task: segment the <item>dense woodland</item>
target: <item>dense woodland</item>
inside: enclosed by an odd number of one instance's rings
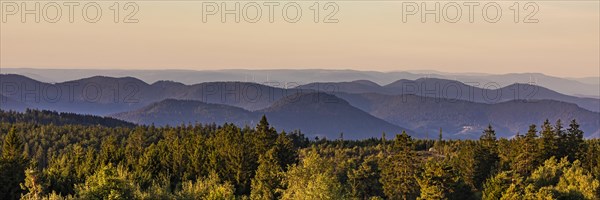
[[[344,140],[342,133],[339,138],[306,138],[302,133],[278,131],[263,117],[256,127],[238,127],[231,124],[197,124],[172,127],[132,126],[107,119],[88,116],[63,115],[51,112],[29,111],[25,113],[0,112],[0,139],[2,143],[0,163],[0,199],[264,199],[516,199],[600,199],[600,140],[585,140],[576,120],[564,124],[560,121],[529,126],[529,131],[511,139],[497,138],[492,126],[483,131],[479,140],[444,140],[442,129],[435,140],[414,139],[404,133],[397,134],[383,133],[382,137],[357,141]]]

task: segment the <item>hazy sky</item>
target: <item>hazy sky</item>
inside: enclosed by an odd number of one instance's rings
[[[486,22],[482,12],[485,2],[474,8],[473,23],[469,22],[468,7],[459,2],[463,15],[457,23],[446,22],[444,16],[451,18],[456,15],[456,10],[445,1],[440,1],[440,11],[446,5],[448,13],[442,16],[440,23],[435,23],[432,15],[426,15],[428,22],[422,23],[420,14],[406,16],[407,23],[403,23],[403,5],[401,1],[336,1],[325,10],[325,2],[320,2],[319,23],[313,21],[314,11],[309,8],[315,1],[299,1],[302,16],[297,23],[285,22],[282,12],[283,2],[274,8],[274,23],[269,23],[268,7],[259,2],[263,17],[256,23],[247,23],[243,17],[252,18],[256,13],[249,1],[240,1],[240,11],[247,11],[238,24],[234,22],[234,15],[226,15],[227,21],[222,24],[220,15],[207,15],[207,22],[203,23],[203,5],[215,5],[200,1],[137,1],[139,12],[133,17],[139,19],[139,23],[122,23],[122,19],[132,10],[123,10],[124,2],[120,4],[119,23],[113,23],[113,11],[109,8],[114,2],[99,2],[102,15],[98,23],[87,23],[81,15],[85,2],[74,8],[74,22],[69,24],[68,7],[61,5],[63,14],[57,23],[47,23],[42,14],[40,23],[34,23],[35,15],[26,15],[27,23],[21,23],[21,12],[11,16],[11,7],[2,0],[2,15],[6,21],[0,24],[0,67],[127,69],[220,69],[243,68],[247,69],[302,68],[348,69],[386,71],[411,70],[436,70],[450,72],[478,72],[493,73],[538,72],[559,76],[577,77],[600,76],[600,1],[539,1],[534,5],[519,4],[519,23],[514,22],[515,11],[510,9],[514,2],[498,2],[503,14],[497,23]],[[39,9],[46,12],[46,18],[54,18],[56,9],[42,1]],[[336,7],[340,9],[332,19],[338,19],[339,23],[323,23],[323,18]],[[522,23],[535,7],[539,9],[531,19],[538,19],[539,23]],[[496,14],[492,6],[485,15],[492,19]],[[294,7],[289,7],[287,16],[295,17]],[[88,15],[95,16],[94,9],[88,9]],[[435,2],[427,1],[428,8],[432,8]],[[234,3],[229,1],[226,6],[233,7]]]

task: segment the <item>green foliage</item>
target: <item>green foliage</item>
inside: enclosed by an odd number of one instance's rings
[[[260,157],[259,161],[259,165],[255,176],[252,180],[251,185],[251,190],[252,188],[250,199],[278,199],[280,191],[282,188],[281,182],[282,176],[283,171],[277,159],[276,149],[274,147],[264,155]]]
[[[87,125],[91,126],[100,124],[101,125],[111,127],[117,127],[121,126],[126,127],[131,127],[135,126],[134,124],[127,122],[107,117],[101,117],[90,115],[80,115],[72,113],[59,113],[59,112],[43,110],[44,111],[28,109],[23,113],[12,111],[8,111],[0,110],[0,122],[9,123],[28,123],[43,124],[66,125],[71,125],[75,124],[82,125]]]
[[[503,195],[504,191],[507,191],[510,186],[515,182],[522,179],[515,174],[509,171],[504,171],[491,178],[487,180],[483,188],[482,195],[482,200],[499,200]]]
[[[369,157],[365,159],[354,169],[350,169],[347,174],[348,178],[348,183],[351,196],[356,199],[364,199],[373,198],[379,196],[383,196],[382,186],[379,180],[381,177],[379,167],[377,162],[377,158],[373,156],[369,156]]]
[[[577,122],[573,120],[566,131],[558,121],[554,127],[546,120],[538,133],[537,126],[531,126],[527,134],[510,139],[496,137],[496,133],[490,125],[484,130],[479,140],[416,140],[403,133],[390,140],[375,138],[360,140],[332,140],[322,139],[310,141],[299,131],[277,132],[263,117],[256,127],[240,127],[230,124],[194,124],[171,127],[139,126],[122,126],[103,122],[95,117],[29,111],[25,114],[0,111],[0,138],[3,142],[0,160],[0,199],[247,199],[501,199],[599,199],[600,163],[600,140],[585,140]]]
[[[555,131],[549,121],[546,119],[541,127],[540,136],[541,136],[539,144],[539,148],[540,160],[546,160],[554,156],[557,156],[558,150],[558,137]]]
[[[416,175],[419,174],[419,166],[418,168],[419,161],[412,149],[412,138],[403,132],[401,135],[397,135],[389,151],[389,155],[382,160],[381,178],[380,181],[382,183],[384,192],[387,197],[393,199],[416,199],[419,193],[419,187],[416,179]]]
[[[586,173],[584,169],[580,166],[580,162],[576,160],[571,167],[563,170],[563,176],[561,176],[559,181],[555,188],[560,194],[561,198],[566,199],[573,199],[576,197],[584,197],[581,199],[596,199],[600,198],[600,181],[593,178],[590,174]]]
[[[269,124],[265,115],[263,115],[261,119],[257,125],[255,130],[255,134],[252,138],[254,141],[255,152],[259,155],[263,154],[266,152],[274,145],[277,138],[277,133],[275,129],[269,125]]]
[[[234,199],[234,188],[232,184],[226,183],[222,183],[216,174],[212,173],[207,177],[203,179],[196,181],[195,183],[191,181],[187,181],[183,183],[181,191],[177,192],[176,199],[180,199],[193,200],[197,199],[216,200]]]
[[[504,199],[596,199],[600,198],[598,194],[600,190],[600,182],[592,177],[586,170],[582,168],[580,162],[577,160],[571,164],[566,157],[558,161],[553,157],[544,162],[544,164],[538,167],[530,176],[525,179],[509,172],[502,172],[486,182],[483,192],[483,199],[487,200]]]
[[[450,164],[445,161],[435,160],[431,159],[425,165],[424,170],[417,180],[420,187],[420,195],[417,199],[427,200],[444,199],[469,199],[471,196],[470,191],[470,187],[466,185],[460,176],[457,170],[454,169]]]
[[[566,141],[564,146],[567,147],[565,156],[569,156],[568,157],[571,162],[575,160],[580,159],[583,157],[582,152],[585,148],[585,145],[583,137],[583,131],[579,129],[579,125],[575,119],[574,118],[571,122],[567,131]]]
[[[14,128],[11,128],[9,132],[5,135],[2,147],[2,155],[0,159],[0,199],[5,199],[9,200],[21,198],[20,197],[23,191],[19,184],[24,183],[25,177],[25,169],[27,164],[27,160],[23,155],[23,148],[24,146],[22,140]]]
[[[491,125],[489,125],[484,131],[479,143],[476,147],[475,153],[474,155],[478,157],[474,158],[474,165],[472,166],[474,170],[473,185],[476,189],[481,189],[483,184],[485,180],[489,178],[498,166],[500,159],[498,154],[497,145],[496,134]]]
[[[537,136],[537,132],[536,125],[531,125],[527,133],[524,137],[519,137],[517,140],[517,149],[519,153],[516,157],[512,169],[518,173],[523,176],[528,176],[534,168],[536,166],[538,166],[539,160],[538,144],[538,140],[536,140]]]
[[[91,176],[87,178],[84,184],[80,184],[76,186],[77,195],[84,199],[96,199],[100,200],[107,199],[135,199],[134,194],[135,187],[127,180],[127,175],[125,170],[121,168],[117,169],[111,165],[106,165],[106,166],[99,168],[97,172]]]
[[[47,183],[41,175],[41,173],[34,168],[30,168],[25,171],[26,179],[25,177],[25,182],[21,184],[21,188],[27,192],[26,194],[21,197],[21,198],[28,199],[41,199],[47,187]]]
[[[303,160],[297,165],[292,165],[285,175],[284,183],[287,188],[282,192],[282,199],[309,199],[334,200],[343,198],[342,187],[334,173],[334,166],[321,157],[314,149],[304,151]]]

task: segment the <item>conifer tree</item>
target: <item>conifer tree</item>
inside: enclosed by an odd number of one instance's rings
[[[263,154],[267,152],[274,144],[277,138],[277,134],[276,130],[272,127],[269,124],[265,115],[264,114],[256,127],[254,137],[254,142],[255,152],[258,156]]]
[[[23,158],[23,149],[24,145],[21,139],[16,133],[15,129],[11,128],[6,136],[5,136],[2,148],[2,158],[6,160],[10,160],[21,159]]]
[[[497,147],[497,139],[495,131],[492,127],[490,123],[487,128],[484,130],[482,135],[480,138],[480,140],[484,147],[491,150],[495,151]]]
[[[535,166],[537,166],[539,162],[538,161],[537,142],[536,137],[537,139],[537,133],[536,124],[531,124],[529,129],[525,136],[519,141],[517,146],[519,153],[515,159],[515,163],[513,163],[513,169],[518,173],[523,176],[528,176]]]
[[[0,159],[0,199],[4,199],[8,200],[19,199],[23,191],[19,184],[24,183],[25,177],[25,169],[27,164],[27,160],[23,155],[23,143],[20,137],[16,132],[14,128],[11,128],[8,133],[4,138],[2,149],[2,155]]]
[[[584,148],[585,143],[583,138],[584,132],[579,128],[580,126],[575,119],[573,119],[570,124],[568,129],[567,130],[567,136],[566,145],[567,147],[566,152],[566,156],[568,156],[569,160],[572,161],[583,158],[582,157],[582,152]]]
[[[424,166],[424,170],[417,180],[418,184],[420,187],[420,195],[418,199],[424,200],[461,199],[467,199],[471,197],[470,189],[462,180],[457,170],[453,169],[451,165],[444,161],[429,160]]]
[[[401,134],[396,136],[389,156],[382,161],[381,179],[380,180],[383,186],[384,192],[389,199],[415,199],[418,195],[418,184],[415,178],[418,173],[418,160],[415,154],[412,150],[412,139],[404,132]]]
[[[348,183],[350,187],[350,193],[352,196],[352,198],[359,199],[368,199],[374,197],[380,197],[384,195],[383,190],[381,184],[379,180],[380,176],[379,168],[377,164],[377,157],[373,156],[369,156],[362,161],[355,169],[350,169],[347,173],[348,179]]]
[[[490,124],[484,131],[480,139],[480,144],[476,146],[474,162],[474,166],[473,167],[474,171],[473,184],[475,188],[480,189],[485,181],[487,179],[491,176],[498,165],[500,160],[498,153],[497,146],[497,140],[495,131]]]
[[[565,131],[561,120],[559,119],[558,119],[555,124],[554,128],[555,134],[557,138],[557,151],[556,156],[557,158],[561,158],[567,156],[567,149],[569,148],[567,142],[567,135]]]
[[[281,183],[281,174],[283,171],[280,166],[277,160],[277,154],[274,147],[265,154],[259,158],[259,165],[255,176],[252,180],[251,185],[251,194],[250,198],[260,200],[278,199],[282,188]]]
[[[279,134],[272,149],[273,150],[277,160],[277,162],[282,170],[286,170],[288,166],[294,164],[298,162],[298,155],[296,147],[294,147],[293,141],[289,138],[285,132],[281,132],[283,133]]]
[[[541,136],[539,144],[540,161],[544,161],[554,156],[557,156],[558,146],[557,136],[555,131],[548,119],[546,119],[541,127],[540,136]]]

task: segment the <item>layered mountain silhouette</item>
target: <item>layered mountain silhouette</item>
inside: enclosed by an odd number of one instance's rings
[[[253,83],[237,82],[214,82],[189,85],[168,81],[160,81],[152,84],[148,84],[138,79],[130,77],[116,78],[99,76],[53,84],[37,81],[21,75],[7,74],[9,75],[0,75],[0,86],[2,86],[2,94],[8,98],[27,105],[32,108],[99,115],[104,115],[137,109],[153,103],[167,99],[182,99],[229,105],[243,108],[249,110],[259,110],[267,107],[280,98],[298,93],[297,89],[285,89]]]
[[[185,100],[167,99],[159,102],[154,103],[139,109],[127,112],[119,113],[111,115],[112,117],[135,123],[148,125],[152,124],[161,126],[168,125],[174,126],[183,124],[198,123],[213,123],[217,124],[232,123],[239,125],[252,125],[254,120],[258,119],[259,115],[241,108],[219,104],[214,104],[191,100]]]
[[[334,93],[338,92],[359,94],[362,93],[375,93],[393,95],[398,95],[409,94],[442,99],[461,100],[489,104],[519,100],[542,100],[546,99],[566,102],[576,104],[581,107],[591,111],[600,112],[600,99],[594,98],[587,98],[565,95],[537,85],[516,83],[503,87],[496,83],[481,83],[475,82],[467,84],[457,81],[433,78],[423,78],[415,80],[408,80],[404,79],[382,86],[370,81],[335,82],[323,83],[313,83],[304,85],[297,87],[300,89],[309,89]]]
[[[21,75],[3,74],[0,78],[1,97],[3,101],[0,107],[5,110],[22,110],[30,108],[115,117],[140,124],[173,125],[196,122],[221,124],[227,122],[243,125],[251,125],[264,114],[268,116],[270,122],[278,128],[288,131],[299,129],[309,134],[337,138],[343,131],[345,138],[358,138],[379,137],[383,131],[391,134],[406,130],[418,137],[437,133],[441,127],[449,138],[476,138],[489,122],[498,130],[500,136],[509,137],[526,129],[532,123],[539,124],[547,118],[552,121],[562,119],[566,125],[569,120],[577,119],[588,137],[599,137],[600,99],[569,96],[541,87],[528,84],[515,84],[504,87],[497,85],[472,86],[457,81],[431,78],[413,80],[401,80],[382,86],[374,82],[364,80],[347,82],[315,83],[293,87],[274,83],[270,85],[242,82],[210,82],[188,85],[171,81],[160,81],[150,84],[132,77],[118,78],[99,76],[58,83],[45,83]]]
[[[171,125],[177,125],[191,123],[214,123],[218,124],[231,123],[242,126],[254,126],[262,115],[266,115],[270,123],[279,130],[293,131],[298,130],[309,136],[327,137],[331,139],[338,138],[342,132],[345,139],[361,139],[373,137],[380,137],[383,132],[391,134],[400,133],[404,131],[414,135],[412,131],[389,123],[352,106],[348,102],[330,94],[320,93],[309,93],[307,94],[298,94],[280,99],[268,108],[256,111],[250,111],[240,108],[226,105],[205,103],[200,101],[168,99],[133,111],[115,114],[111,117],[140,124]]]
[[[498,74],[472,73],[451,73],[428,70],[396,71],[389,72],[344,70],[310,69],[284,69],[262,70],[231,69],[227,70],[125,70],[101,69],[40,69],[18,68],[2,68],[3,73],[21,74],[45,82],[60,82],[66,80],[75,80],[99,75],[117,77],[132,76],[149,83],[165,80],[175,81],[190,85],[202,82],[217,82],[221,81],[228,82],[236,81],[243,82],[281,82],[303,84],[318,82],[345,82],[363,79],[372,81],[384,86],[400,79],[414,80],[425,77],[460,81],[464,83],[474,82],[483,84],[488,83],[497,83],[503,86],[519,83],[528,83],[533,82],[537,85],[548,88],[563,94],[587,97],[600,98],[600,77],[576,78],[566,78],[551,76],[539,73],[520,73]]]
[[[400,126],[405,127],[420,133],[437,134],[440,127],[450,138],[477,138],[488,124],[492,124],[500,137],[510,137],[518,133],[525,133],[530,124],[541,124],[546,118],[554,122],[560,118],[565,126],[571,120],[576,119],[587,137],[592,137],[600,131],[600,113],[583,109],[574,104],[551,100],[524,101],[516,100],[494,104],[476,103],[462,100],[442,99],[410,95],[387,95],[370,93],[362,94],[338,94],[338,96],[348,101],[354,106],[362,109],[374,116]]]

